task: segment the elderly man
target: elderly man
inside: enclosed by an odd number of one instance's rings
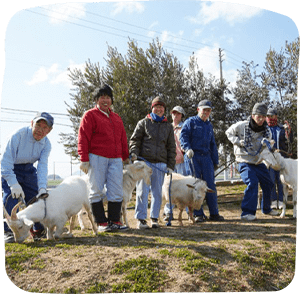
[[[182,150],[185,150],[185,161],[187,172],[191,173],[191,171],[195,170],[195,176],[206,181],[209,188],[216,191],[214,175],[214,171],[217,167],[218,163],[218,152],[214,136],[213,128],[209,118],[212,108],[211,102],[207,100],[203,100],[199,102],[197,110],[198,114],[195,116],[191,117],[184,122],[181,132],[180,138]],[[224,217],[219,215],[217,199],[217,192],[207,193],[206,200],[210,214],[210,220],[215,221],[223,221]],[[196,222],[202,222],[206,220],[206,217],[203,211],[203,207],[199,210],[195,210],[194,213]]]
[[[233,143],[236,160],[238,163],[238,169],[243,181],[247,186],[244,192],[244,197],[241,206],[242,210],[241,219],[247,221],[252,221],[256,219],[256,212],[258,197],[258,183],[261,187],[263,192],[262,209],[262,213],[274,216],[278,214],[270,208],[271,192],[274,184],[270,177],[267,167],[263,163],[256,165],[262,145],[262,140],[265,138],[271,141],[272,135],[270,129],[266,123],[267,107],[264,103],[256,103],[253,108],[251,117],[247,120],[233,124],[226,132],[228,139]]]
[[[52,129],[54,121],[53,117],[49,113],[43,112],[37,114],[32,121],[30,126],[22,128],[15,132],[10,138],[4,150],[1,162],[1,175],[3,194],[3,204],[9,214],[10,214],[13,207],[17,204],[20,197],[27,203],[34,197],[38,197],[47,192],[48,159],[51,149],[50,140],[46,137]],[[36,239],[41,238],[44,234],[44,229],[41,224],[36,223],[31,230],[32,236]],[[5,242],[8,243],[14,242],[13,234],[5,222],[4,226]],[[36,162],[38,162],[37,169],[32,165]]]

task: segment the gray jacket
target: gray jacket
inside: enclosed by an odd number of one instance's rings
[[[175,166],[176,148],[173,128],[170,122],[165,121],[161,122],[156,122],[147,117],[139,121],[130,139],[129,146],[130,152],[142,157],[152,163],[156,163],[161,162],[166,163],[168,168],[174,169]]]
[[[237,162],[244,162],[254,164],[258,161],[259,153],[262,148],[262,139],[266,138],[271,141],[272,136],[271,132],[268,126],[266,126],[265,131],[258,132],[254,132],[249,126],[249,120],[245,120],[247,121],[242,121],[234,124],[229,127],[226,132],[225,132],[229,140],[234,146],[234,152]]]

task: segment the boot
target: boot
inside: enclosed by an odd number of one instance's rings
[[[96,223],[99,224],[103,223],[107,223],[108,221],[106,217],[104,208],[102,199],[101,201],[95,203],[91,203],[91,209]]]

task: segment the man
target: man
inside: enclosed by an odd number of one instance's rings
[[[78,152],[81,161],[80,168],[84,173],[88,174],[90,186],[91,185],[89,199],[93,215],[98,226],[98,232],[111,232],[128,228],[120,223],[120,215],[123,197],[123,165],[122,160],[127,162],[129,154],[128,149],[126,133],[122,120],[119,115],[113,112],[110,107],[113,103],[113,93],[111,87],[105,84],[101,87],[96,89],[93,94],[96,106],[85,113],[82,117],[78,134]],[[103,200],[106,195],[108,202],[108,216],[106,217],[103,205]],[[103,193],[104,185],[106,188],[106,194]]]
[[[197,110],[198,114],[195,116],[191,117],[184,122],[181,132],[180,138],[182,150],[185,150],[185,157],[186,171],[193,175],[193,170],[195,170],[195,176],[205,181],[206,181],[208,187],[216,191],[216,188],[214,176],[214,170],[217,169],[218,163],[218,151],[216,146],[212,124],[210,123],[209,118],[212,108],[211,102],[207,100],[203,100],[199,102]],[[217,192],[206,194],[206,200],[210,214],[210,220],[215,221],[223,221],[224,217],[219,215],[217,199]],[[202,222],[206,220],[206,217],[203,211],[203,207],[199,210],[195,210],[194,213],[196,222]]]
[[[281,155],[286,158],[288,156],[289,146],[293,141],[293,134],[289,129],[287,124],[283,125],[278,123],[278,119],[277,110],[273,108],[269,108],[267,114],[266,120],[272,134],[272,138],[275,142],[273,147],[280,150]],[[278,208],[281,209],[283,208],[283,186],[280,179],[280,171],[276,171],[269,167],[270,176],[274,184],[271,195],[271,208],[276,209]],[[278,196],[276,190],[277,186]]]
[[[176,150],[173,127],[172,126],[164,115],[166,106],[164,101],[159,96],[153,99],[151,106],[152,111],[143,119],[139,121],[130,139],[130,153],[132,157],[132,160],[136,160],[138,156],[142,157],[148,161],[151,165],[153,172],[151,176],[151,191],[152,195],[151,200],[150,215],[152,228],[159,228],[158,220],[162,201],[162,188],[165,172],[171,173],[174,169],[175,163]],[[147,223],[146,218],[147,218],[148,198],[150,187],[142,180],[137,183],[136,188],[136,200],[135,217],[138,221],[137,226],[138,229],[146,229],[150,228]]]
[[[34,197],[38,197],[47,192],[48,159],[51,149],[50,140],[46,137],[52,129],[54,121],[53,117],[47,112],[37,113],[30,126],[22,128],[14,133],[10,138],[4,150],[1,162],[1,175],[3,194],[3,204],[9,214],[14,206],[18,203],[19,198],[23,198],[26,204]],[[40,223],[36,223],[30,231],[35,240],[44,236],[44,228]],[[4,226],[5,242],[8,243],[14,242],[13,234],[5,222]],[[38,161],[37,168],[32,165]]]
[[[175,157],[176,162],[174,170],[175,173],[178,173],[183,175],[187,175],[184,162],[184,154],[181,148],[180,143],[180,135],[183,123],[183,119],[185,115],[185,113],[184,109],[180,106],[176,106],[170,111],[172,118],[172,124],[174,132],[174,136],[176,145],[176,159]],[[165,215],[164,219],[165,221],[169,220],[170,214],[170,207],[169,203],[166,203],[164,207],[164,215]],[[176,207],[172,204],[172,208]]]
[[[241,206],[242,210],[241,219],[247,221],[252,221],[256,219],[256,212],[258,197],[258,185],[259,183],[263,191],[262,210],[263,213],[273,216],[279,214],[270,208],[271,192],[274,184],[271,179],[267,168],[263,163],[256,165],[262,146],[263,139],[271,140],[272,136],[270,129],[266,123],[267,107],[264,103],[256,103],[253,108],[251,117],[247,120],[232,125],[225,133],[234,146],[234,151],[236,159],[238,163],[238,170],[243,181],[247,186],[244,192],[244,197]]]

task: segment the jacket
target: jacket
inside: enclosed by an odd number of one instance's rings
[[[139,121],[130,139],[130,152],[142,157],[152,163],[156,163],[161,162],[166,163],[168,168],[174,169],[175,165],[176,150],[173,127],[168,121],[157,122],[153,120],[147,116],[147,117]]]
[[[123,161],[129,157],[126,133],[122,120],[119,115],[111,111],[108,116],[96,107],[85,112],[81,120],[78,135],[78,153],[82,162],[86,162],[89,161],[89,153],[108,158],[122,158]]]
[[[218,152],[216,144],[212,125],[210,121],[204,121],[197,115],[187,119],[184,123],[181,131],[180,140],[182,149],[186,152],[191,148],[195,153],[195,155],[199,155],[210,156],[214,165],[216,165],[219,163],[218,156]]]

